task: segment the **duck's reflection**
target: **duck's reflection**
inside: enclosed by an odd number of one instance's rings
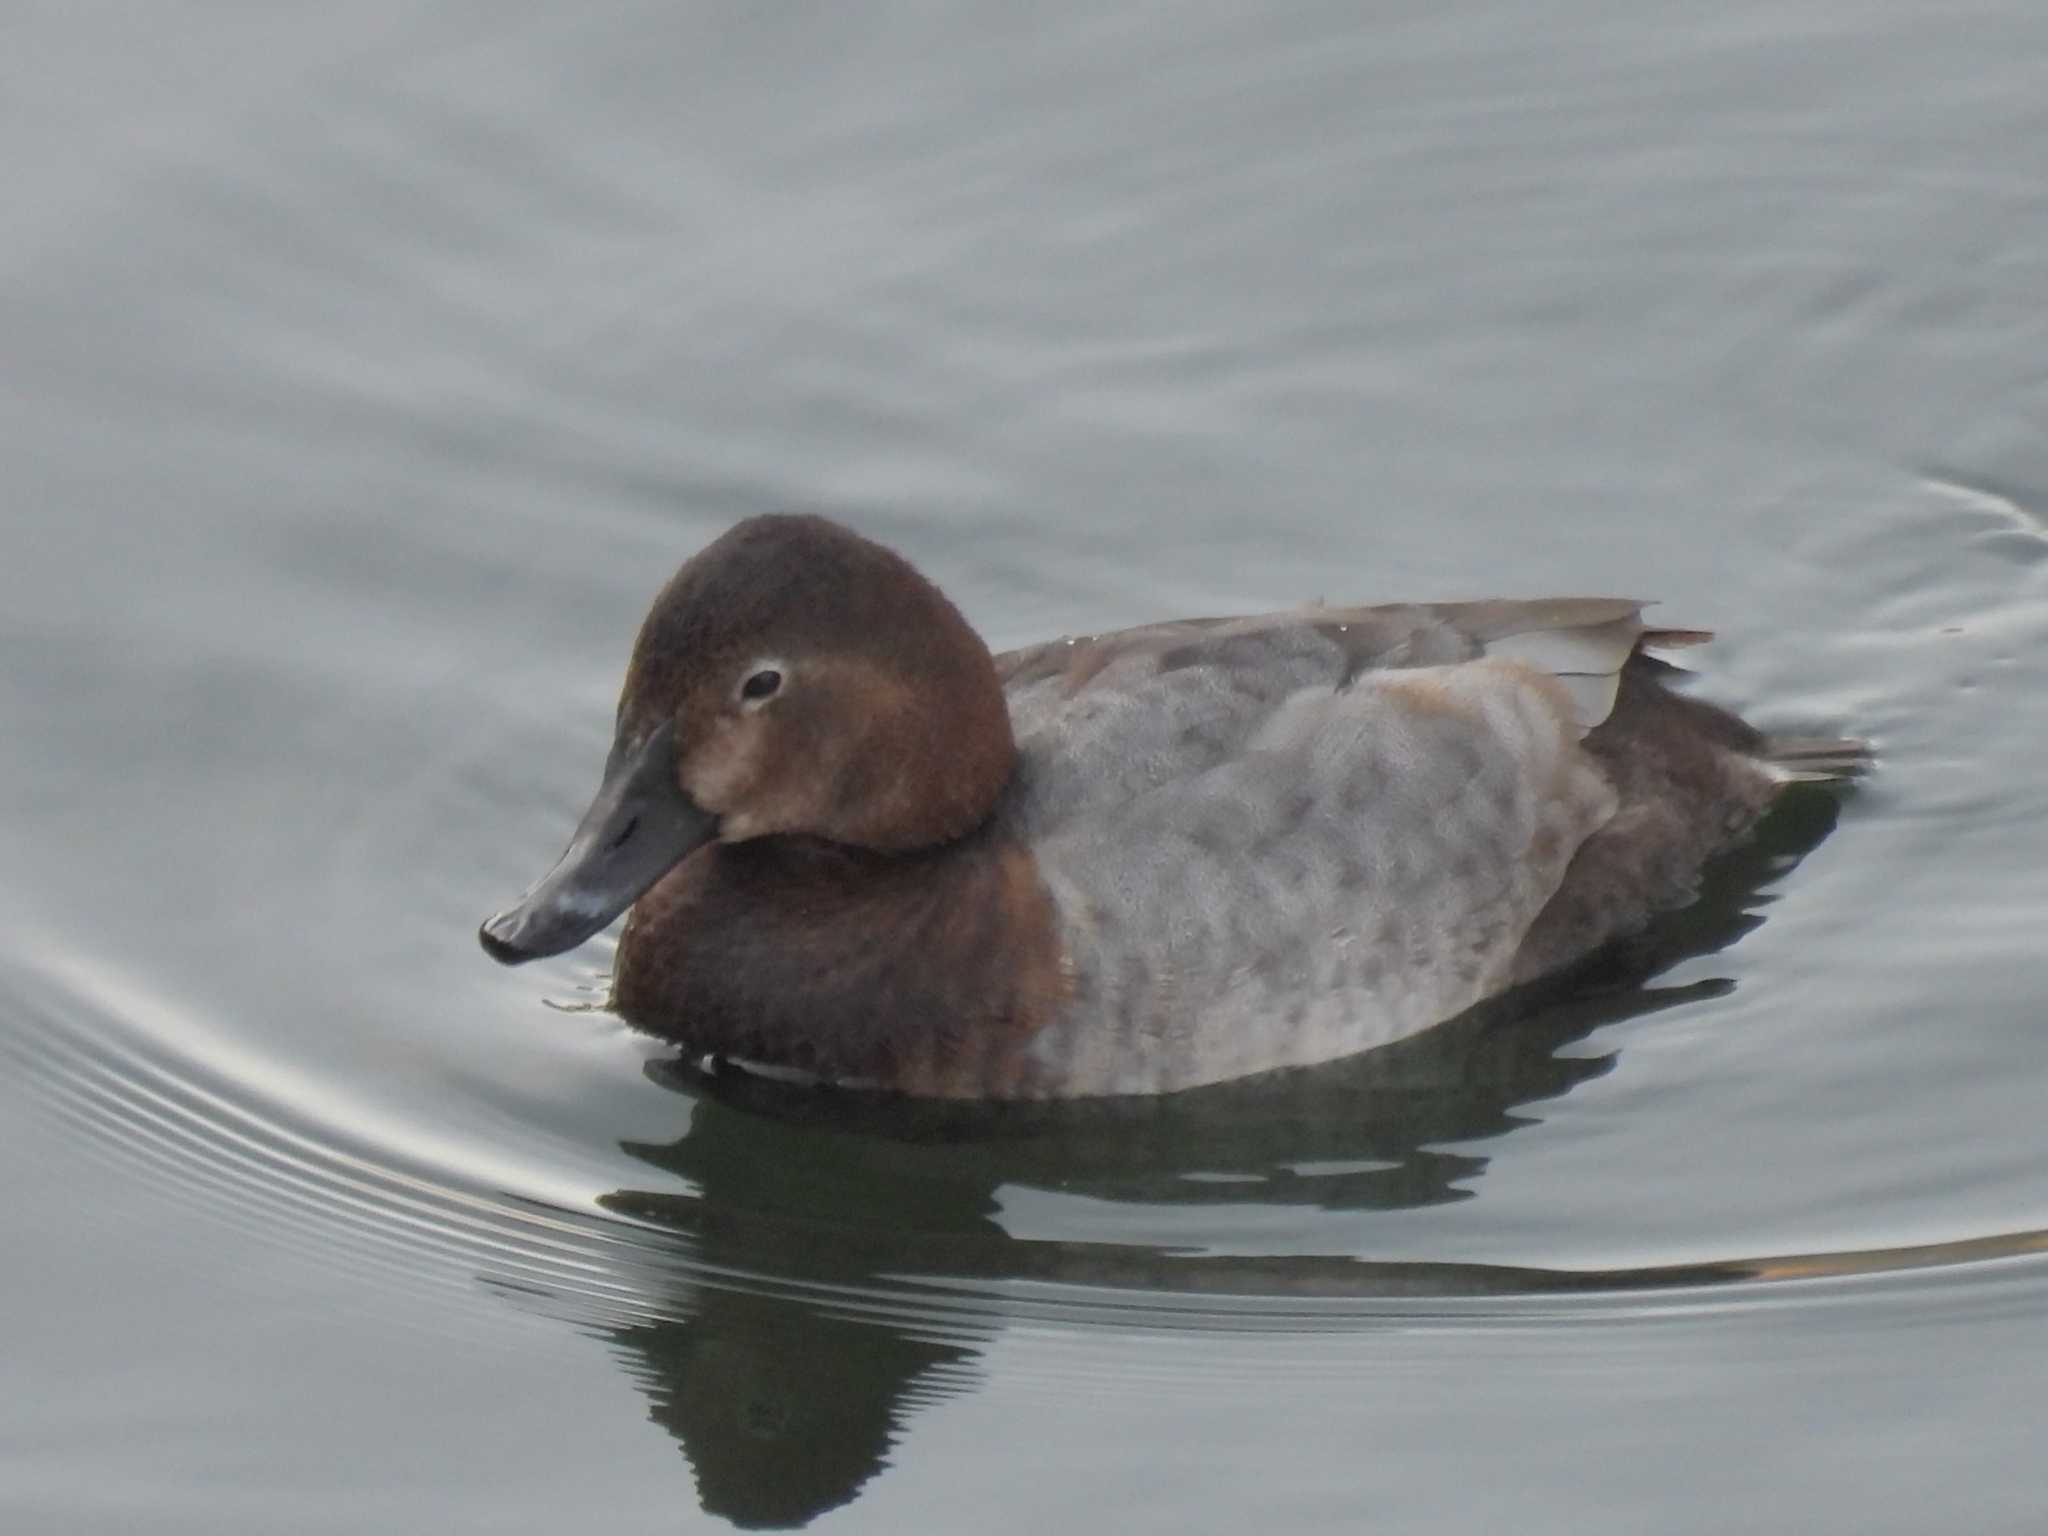
[[[1613,1055],[1559,1053],[1597,1028],[1725,989],[1726,981],[1656,989],[1645,978],[1681,959],[1718,950],[1761,921],[1762,891],[1832,829],[1836,800],[1820,792],[1789,795],[1751,843],[1714,868],[1699,901],[1555,996],[1515,999],[1352,1061],[1158,1099],[1030,1108],[923,1105],[797,1090],[730,1073],[707,1079],[671,1063],[653,1069],[694,1101],[687,1134],[669,1145],[627,1143],[629,1153],[694,1187],[690,1194],[618,1190],[606,1205],[674,1232],[683,1258],[649,1319],[609,1330],[660,1423],[687,1455],[704,1509],[745,1527],[793,1527],[854,1498],[881,1468],[918,1404],[972,1387],[984,1346],[1001,1326],[997,1287],[1039,1281],[1115,1286],[1134,1294],[1312,1297],[1476,1292],[1649,1283],[1645,1275],[1585,1276],[1471,1265],[1372,1263],[1345,1257],[1177,1255],[1156,1244],[1020,1239],[1006,1205],[1020,1189],[1097,1197],[1121,1208],[1261,1203],[1354,1210],[1416,1207],[1470,1196],[1489,1159],[1469,1146],[1532,1121],[1528,1107],[1611,1069]],[[1716,1279],[1707,1268],[1665,1281]]]

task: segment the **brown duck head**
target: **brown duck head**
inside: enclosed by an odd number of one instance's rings
[[[479,937],[488,954],[508,964],[568,950],[601,930],[680,862],[712,844],[771,837],[806,837],[875,852],[900,853],[936,846],[965,834],[989,814],[1010,775],[1015,751],[1003,695],[987,649],[944,595],[900,556],[821,517],[765,516],[743,521],[684,564],[658,595],[638,635],[621,696],[613,744],[599,790],[558,863],[514,905],[483,923]]]

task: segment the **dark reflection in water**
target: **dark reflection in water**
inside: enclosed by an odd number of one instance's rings
[[[919,1306],[949,1284],[1053,1281],[1129,1292],[1134,1321],[1172,1322],[1174,1302],[1194,1296],[1306,1298],[1593,1290],[1708,1283],[1751,1275],[1743,1264],[1595,1273],[1470,1264],[1373,1262],[1346,1255],[1215,1256],[1121,1243],[1019,1240],[1002,1224],[1002,1190],[1032,1186],[1126,1203],[1311,1205],[1330,1210],[1391,1210],[1467,1198],[1490,1160],[1464,1146],[1534,1122],[1525,1108],[1611,1070],[1615,1056],[1558,1054],[1600,1027],[1726,990],[1726,980],[1659,989],[1648,978],[1679,960],[1719,950],[1759,923],[1766,888],[1832,830],[1838,802],[1826,791],[1798,791],[1709,876],[1698,901],[1570,981],[1486,1007],[1421,1036],[1348,1061],[1157,1099],[1032,1106],[934,1105],[798,1090],[727,1072],[710,1078],[669,1061],[650,1070],[696,1100],[688,1134],[670,1145],[625,1143],[628,1153],[695,1186],[696,1195],[618,1190],[606,1207],[674,1231],[687,1254],[647,1320],[611,1329],[656,1422],[674,1436],[692,1466],[703,1508],[745,1527],[794,1527],[854,1498],[882,1467],[917,1404],[974,1386],[979,1355],[1001,1325],[999,1311]]]

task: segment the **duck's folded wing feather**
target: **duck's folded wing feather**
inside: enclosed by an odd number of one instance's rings
[[[1620,673],[1642,633],[1641,604],[1620,598],[1564,598],[1346,607],[1319,605],[1250,617],[1184,620],[1050,642],[995,657],[1010,703],[1014,730],[1036,785],[1023,806],[1033,822],[1063,821],[1086,806],[1116,806],[1148,786],[1228,761],[1262,728],[1269,713],[1299,689],[1352,690],[1374,675],[1497,659],[1552,679],[1579,736],[1608,718]]]
[[[1319,605],[1247,617],[1179,620],[1096,635],[1071,637],[1002,653],[994,659],[1006,688],[1053,682],[1075,693],[1109,673],[1127,679],[1134,670],[1167,671],[1203,663],[1260,665],[1267,651],[1284,651],[1298,665],[1308,645],[1326,650],[1335,681],[1349,682],[1365,671],[1445,664],[1487,656],[1511,660],[1560,679],[1572,697],[1574,715],[1582,732],[1599,724],[1611,711],[1620,671],[1645,634],[1639,601],[1610,598],[1553,598],[1549,599],[1338,607]]]
[[[1557,678],[1572,697],[1574,717],[1582,733],[1602,723],[1612,711],[1622,669],[1645,633],[1640,602],[1619,599],[1571,598],[1530,601],[1496,601],[1450,606],[1440,609],[1449,621],[1473,635],[1488,656],[1514,661]]]

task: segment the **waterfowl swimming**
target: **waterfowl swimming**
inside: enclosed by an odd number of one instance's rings
[[[1644,626],[1638,602],[1584,598],[1339,608],[1159,624],[992,655],[948,599],[899,555],[821,517],[771,516],[744,520],[684,564],[657,596],[633,648],[602,786],[554,870],[479,932],[486,951],[508,964],[574,947],[632,907],[616,953],[612,1004],[627,1021],[703,1056],[776,1073],[940,1097],[1021,1098],[1156,1093],[1340,1057],[1404,1037],[1583,957],[1686,898],[1704,861],[1742,836],[1789,781],[1832,775],[1854,761],[1854,742],[1771,742],[1729,713],[1668,691],[1649,648],[1707,638]]]

